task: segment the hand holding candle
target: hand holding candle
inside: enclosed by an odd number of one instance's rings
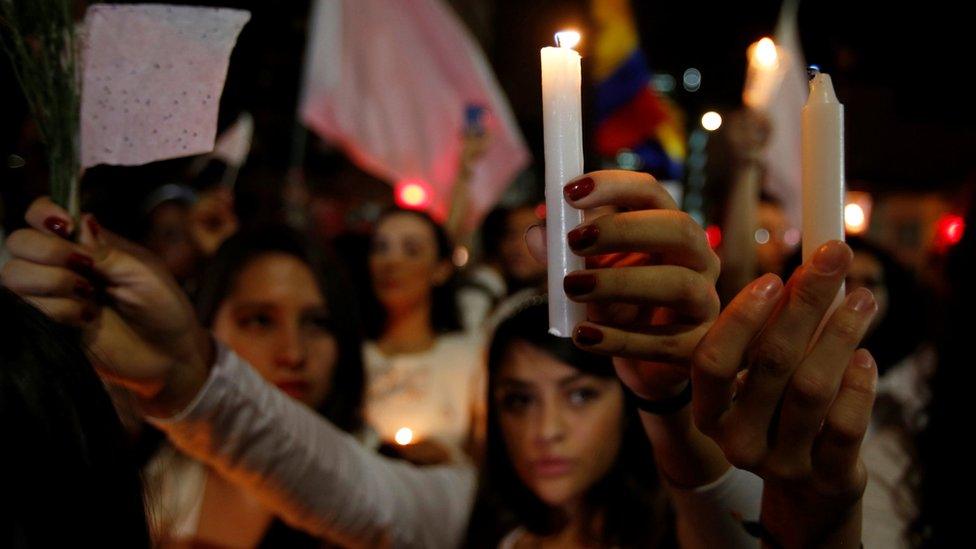
[[[573,31],[564,31],[556,34],[557,47],[545,47],[541,51],[544,136],[545,149],[546,207],[550,333],[559,337],[570,337],[576,324],[585,319],[585,307],[568,299],[563,289],[563,279],[569,272],[584,269],[584,260],[569,249],[566,234],[583,221],[582,212],[570,206],[564,199],[562,186],[583,173],[583,164],[580,54],[572,49],[580,40],[580,34]]]

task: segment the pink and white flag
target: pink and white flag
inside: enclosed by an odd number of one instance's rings
[[[470,200],[466,222],[469,228],[475,226],[529,161],[530,156],[508,104],[480,48],[452,11],[439,0],[317,0],[313,8],[300,113],[302,121],[322,138],[337,145],[362,168],[393,184],[409,180],[426,186],[431,196],[430,214],[443,221],[449,210],[453,184],[458,174],[466,109],[471,106],[485,107],[484,127],[489,140],[485,154],[476,162],[470,182]]]

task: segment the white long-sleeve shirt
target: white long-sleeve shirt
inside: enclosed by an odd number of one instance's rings
[[[260,499],[268,508],[293,526],[334,542],[355,546],[391,545],[395,547],[451,548],[461,546],[475,497],[477,476],[473,465],[419,467],[380,456],[303,405],[268,384],[238,356],[221,345],[209,379],[191,404],[176,417],[153,421],[180,450],[204,462]],[[753,520],[758,517],[761,485],[750,473],[733,470],[711,485],[693,490],[670,490],[679,517],[695,525],[693,535],[681,535],[684,546],[757,547],[757,541],[747,535],[733,515]]]

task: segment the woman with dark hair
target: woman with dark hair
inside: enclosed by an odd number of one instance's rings
[[[0,546],[10,548],[86,546],[148,548],[150,544],[139,473],[127,445],[127,438],[104,386],[85,356],[77,330],[53,322],[41,312],[20,300],[5,288],[0,288],[0,438],[5,442],[0,457]]]
[[[469,532],[469,547],[506,547],[537,546],[543,541],[564,546],[578,544],[605,547],[659,547],[674,543],[675,530],[659,474],[653,466],[653,452],[632,399],[619,382],[609,357],[583,352],[569,340],[547,334],[548,312],[544,301],[526,307],[499,325],[491,341],[488,363],[488,422],[485,459],[479,493]]]
[[[361,408],[364,382],[358,323],[347,291],[343,291],[337,276],[291,229],[272,227],[259,232],[237,234],[224,243],[205,269],[197,301],[197,313],[201,322],[212,329],[217,339],[248,360],[259,374],[291,397],[312,408],[343,431],[362,436]],[[228,547],[251,547],[263,540],[264,546],[319,547],[321,541],[286,526],[255,499],[240,490],[213,470],[166,444],[146,468],[152,492],[156,537],[161,544],[190,540]]]
[[[366,419],[384,441],[393,441],[400,430],[409,429],[414,447],[419,443],[444,449],[435,461],[462,458],[464,449],[471,450],[482,415],[483,362],[480,334],[463,331],[458,317],[455,268],[452,262],[453,248],[444,229],[423,212],[394,209],[386,212],[377,221],[368,258],[372,294],[365,314],[367,341],[363,349],[367,378]]]

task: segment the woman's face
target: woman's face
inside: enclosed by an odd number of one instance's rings
[[[500,368],[492,397],[510,461],[522,482],[542,501],[553,507],[566,507],[578,504],[589,489],[608,473],[616,459],[621,443],[623,427],[623,392],[616,378],[587,375],[528,343],[515,340]]]
[[[231,291],[219,306],[213,327],[216,337],[253,365],[260,375],[292,397],[313,408],[318,408],[329,394],[338,354],[337,341],[329,330],[330,319],[325,300],[310,268],[303,261],[285,253],[269,252],[250,260],[239,274]]]
[[[442,284],[449,278],[452,266],[449,261],[439,259],[435,231],[427,222],[410,213],[394,213],[384,218],[377,227],[370,250],[369,263],[373,287],[377,297],[387,310],[401,310],[429,304],[432,290],[435,286]]]

